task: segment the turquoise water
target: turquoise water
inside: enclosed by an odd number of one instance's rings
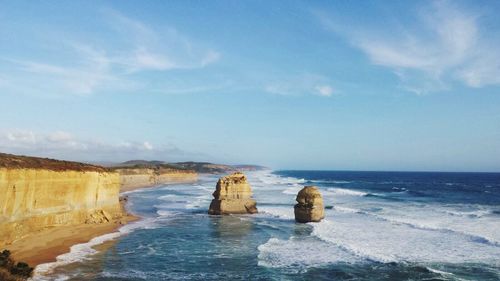
[[[130,210],[144,218],[121,229],[119,233],[110,234],[73,248],[71,253],[60,258],[58,263],[39,268],[40,275],[34,279],[47,280],[500,280],[500,174],[393,173],[295,171],[275,172],[253,172],[248,174],[260,214],[236,216],[210,216],[206,214],[217,177],[204,177],[197,184],[169,185],[128,193]],[[293,208],[296,193],[305,184],[318,184],[328,207],[325,220],[320,223],[298,224],[293,221]],[[105,251],[97,252],[90,247],[104,242],[108,243]]]

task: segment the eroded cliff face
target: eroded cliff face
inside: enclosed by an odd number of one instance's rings
[[[247,181],[246,177],[243,173],[237,172],[230,175],[220,178],[217,183],[215,192],[212,194],[214,198],[210,205],[208,213],[214,215],[239,214],[247,214],[245,213],[253,214],[258,212],[255,200],[251,198],[252,194],[251,186]]]
[[[153,186],[161,184],[174,183],[184,183],[197,181],[197,173],[193,171],[187,170],[161,169],[143,168],[125,168],[113,170],[120,174],[121,190],[124,191],[131,190],[137,188]]]
[[[319,222],[325,217],[324,210],[324,206],[322,196],[319,190],[316,186],[306,186],[302,189],[301,189],[297,195],[296,200],[298,202],[294,207],[295,220],[300,223],[315,222]]]
[[[120,184],[120,177],[118,173],[101,170],[85,170],[81,171],[69,170],[55,170],[26,168],[0,168],[0,246],[7,245],[26,235],[48,227],[62,225],[102,223],[118,219],[124,214],[119,202]]]

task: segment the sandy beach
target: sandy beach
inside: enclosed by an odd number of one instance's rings
[[[127,223],[137,219],[135,216],[128,215],[119,222],[113,222],[101,224],[86,224],[78,225],[53,227],[33,234],[23,238],[6,247],[12,252],[14,260],[27,262],[30,266],[34,267],[40,264],[50,262],[56,261],[56,257],[62,254],[69,252],[72,245],[88,242],[92,238],[116,231],[120,227]]]
[[[37,232],[22,238],[5,247],[11,251],[14,259],[18,261],[27,262],[30,266],[35,267],[39,264],[56,261],[57,256],[66,253],[70,251],[70,247],[76,244],[85,243],[96,237],[113,232],[122,226],[139,218],[131,214],[126,214],[121,219],[107,223],[95,224],[86,224],[51,227]]]
[[[37,232],[22,238],[7,246],[5,248],[11,251],[14,259],[18,261],[27,262],[30,266],[35,267],[40,264],[56,261],[57,256],[66,253],[70,251],[71,246],[78,244],[85,243],[96,237],[116,231],[125,224],[138,220],[140,218],[132,214],[129,214],[124,211],[127,214],[119,220],[107,223],[97,224],[86,224],[62,226],[51,227]],[[122,187],[120,193],[147,188],[153,188],[158,185],[148,185],[139,183],[135,186]],[[126,208],[126,201],[124,201],[122,206],[125,211]],[[173,184],[178,181],[174,181],[167,184]]]
[[[89,242],[93,238],[117,231],[120,227],[131,222],[139,219],[137,216],[127,213],[126,209],[127,200],[120,200],[123,217],[106,223],[101,223],[61,225],[46,228],[29,234],[4,247],[11,251],[14,260],[26,262],[33,267],[42,264],[56,261],[58,256],[62,254],[68,253],[73,245]],[[129,184],[120,186],[120,194],[139,189],[153,188],[161,184],[172,184],[180,182],[193,181],[190,177],[184,179],[182,175],[175,175],[176,177],[163,178],[161,183],[151,183],[148,179],[150,178],[140,175],[134,178]]]

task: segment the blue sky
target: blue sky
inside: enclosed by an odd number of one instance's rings
[[[84,161],[118,161],[141,158],[173,161],[192,160],[231,163],[255,163],[281,169],[492,171],[500,171],[500,21],[497,15],[500,3],[494,1],[157,1],[0,1],[0,151]]]

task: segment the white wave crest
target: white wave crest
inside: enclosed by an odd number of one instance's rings
[[[449,210],[445,210],[446,213],[450,215],[457,216],[462,216],[477,217],[481,217],[489,215],[493,214],[491,210],[485,210],[467,211],[461,211]]]
[[[179,214],[179,212],[175,212],[167,210],[158,210],[157,213],[160,217],[164,218],[168,217],[172,217],[178,214]]]
[[[168,195],[164,195],[157,198],[161,200],[169,201],[175,198],[177,198],[180,196],[173,194],[166,194]]]
[[[346,213],[361,213],[362,211],[358,209],[346,207],[338,206],[333,206],[333,209],[339,212]]]
[[[285,219],[294,219],[294,213],[293,206],[289,207],[279,207],[261,206],[263,207],[259,207],[259,213],[262,214],[266,214],[271,216],[280,218]]]
[[[337,188],[328,188],[327,191],[328,192],[338,196],[366,196],[368,193],[363,192],[355,190],[342,188],[339,188],[335,187]]]
[[[70,252],[57,256],[55,262],[46,263],[35,266],[34,275],[31,280],[36,281],[43,281],[54,280],[54,277],[48,277],[47,274],[50,274],[56,267],[69,264],[87,259],[98,252],[93,248],[96,246],[115,239],[123,235],[130,233],[136,229],[151,229],[156,227],[155,220],[153,219],[144,219],[139,221],[128,224],[120,228],[118,231],[93,238],[88,242],[74,245],[70,247]],[[62,280],[63,276],[58,278]]]
[[[275,238],[269,239],[266,243],[259,246],[258,262],[258,266],[288,268],[294,271],[302,271],[309,267],[317,267],[327,264],[343,262],[344,263],[352,263],[360,260],[354,256],[333,245],[320,240],[314,239],[314,237],[307,237],[295,238],[293,237],[288,240],[282,240]]]
[[[282,191],[282,193],[292,195],[296,195],[303,187],[299,185],[295,186],[293,186],[289,187]]]
[[[451,232],[432,231],[416,228],[403,224],[395,224],[382,220],[375,220],[370,216],[363,216],[349,217],[335,216],[335,221],[325,220],[319,223],[313,224],[313,235],[324,241],[331,243],[361,258],[381,262],[422,262],[431,263],[435,262],[450,263],[456,263],[477,262],[497,265],[500,261],[500,247],[472,239],[459,233]]]
[[[500,246],[500,240],[499,240],[489,233],[482,230],[488,230],[486,229],[475,227],[472,229],[467,229],[467,224],[471,222],[464,221],[461,225],[456,222],[452,224],[447,223],[447,217],[437,220],[428,219],[422,218],[413,218],[397,217],[385,215],[380,215],[370,214],[376,217],[387,221],[391,223],[408,225],[408,226],[424,230],[451,232],[462,235],[467,236],[475,241],[489,243],[495,245]],[[485,221],[485,226],[487,226],[489,222]]]

